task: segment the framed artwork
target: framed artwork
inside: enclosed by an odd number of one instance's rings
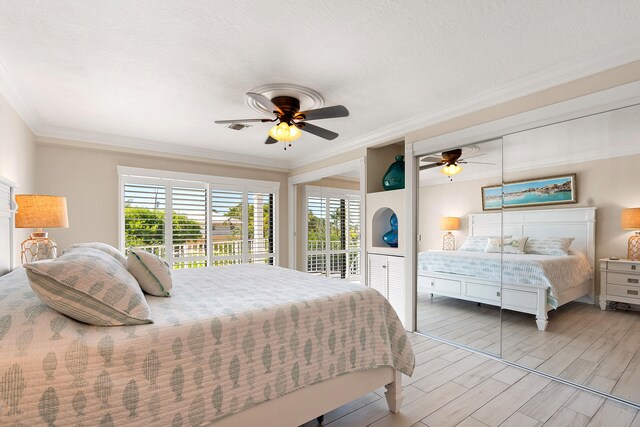
[[[482,207],[484,211],[494,210],[498,210],[502,208],[511,208],[537,206],[543,206],[559,204],[577,203],[576,178],[576,174],[558,176],[510,182],[506,182],[502,185],[488,186],[482,188]]]

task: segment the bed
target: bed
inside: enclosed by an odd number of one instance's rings
[[[593,272],[595,260],[595,208],[556,209],[474,214],[469,215],[469,236],[489,236],[504,235],[538,237],[573,237],[570,254],[566,256],[558,256],[507,254],[458,251],[431,251],[418,253],[418,292],[467,300],[536,315],[537,328],[543,332],[548,324],[548,311],[582,297],[593,302]]]
[[[414,356],[403,327],[387,300],[371,288],[311,276],[284,268],[262,265],[241,265],[175,271],[173,296],[169,298],[146,296],[154,318],[154,324],[116,327],[89,326],[70,319],[45,306],[31,290],[24,269],[18,267],[0,279],[0,425],[86,425],[117,426],[126,425],[217,426],[260,425],[295,426],[315,418],[360,396],[384,386],[390,411],[397,412],[402,400],[401,373],[412,375]]]

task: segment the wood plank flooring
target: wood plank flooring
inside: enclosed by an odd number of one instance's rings
[[[533,315],[504,310],[501,324],[499,308],[450,298],[440,297],[431,298],[429,294],[423,293],[418,300],[418,330],[484,351],[501,355],[505,359],[576,383],[585,385],[627,400],[640,403],[640,313],[629,311],[602,311],[598,306],[577,302],[571,302],[549,313],[549,325],[545,332],[537,331]]]
[[[403,378],[405,396],[400,414],[393,414],[388,411],[383,389],[372,392],[325,415],[324,425],[332,427],[346,426],[351,427],[365,426],[380,427],[438,427],[457,426],[461,427],[514,426],[518,427],[537,426],[605,426],[609,427],[640,426],[640,416],[635,408],[621,404],[503,363],[415,334],[409,334],[416,356],[416,369],[412,378]],[[307,423],[303,427],[311,427],[319,425],[315,420]]]

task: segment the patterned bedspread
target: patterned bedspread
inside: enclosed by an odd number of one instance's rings
[[[414,356],[402,325],[386,299],[370,288],[312,276],[282,268],[259,264],[174,271],[174,294],[170,299],[147,296],[155,323],[150,325],[115,327],[88,326],[67,318],[46,307],[30,289],[24,269],[20,268],[0,278],[0,426],[71,425],[101,426],[146,425],[195,426],[342,374],[389,365],[408,375],[414,370]]]
[[[481,278],[508,284],[529,285],[533,287],[544,287],[549,289],[548,303],[555,309],[558,305],[557,298],[558,292],[579,285],[593,276],[588,260],[585,255],[579,252],[572,252],[567,256],[555,256],[524,254],[507,254],[461,251],[432,251],[419,253],[418,260],[418,266],[419,272],[438,272],[456,274]]]

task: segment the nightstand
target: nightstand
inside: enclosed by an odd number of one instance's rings
[[[601,309],[605,311],[607,301],[621,302],[640,305],[640,261],[630,261],[625,259],[615,260],[607,258],[600,260],[600,296],[599,301]]]

